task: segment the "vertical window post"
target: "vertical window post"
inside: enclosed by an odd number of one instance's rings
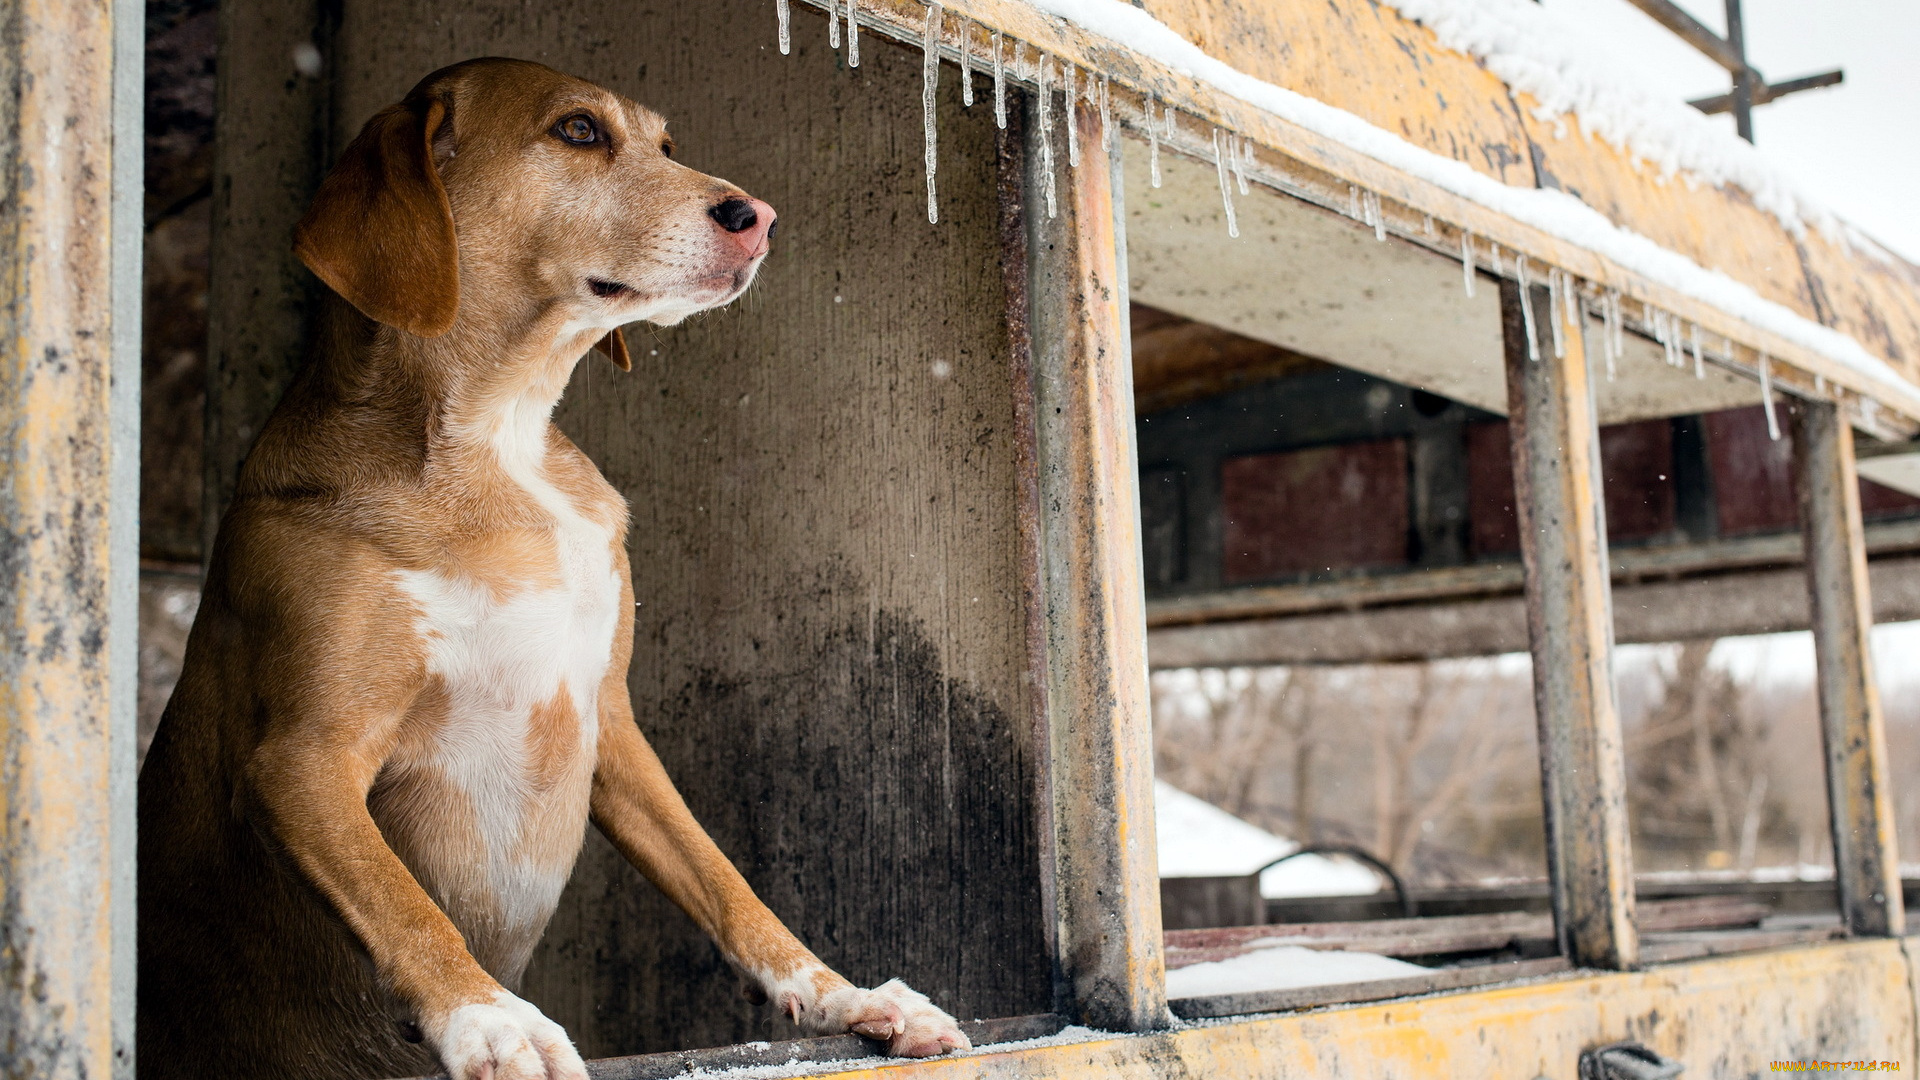
[[[1843,922],[1852,935],[1897,936],[1904,933],[1904,914],[1892,815],[1883,716],[1873,675],[1869,639],[1872,617],[1852,428],[1833,403],[1808,401],[1796,404],[1792,436],[1816,657],[1816,681],[1825,753],[1836,878]]]
[[[1522,548],[1555,926],[1563,956],[1582,966],[1623,969],[1636,965],[1638,951],[1624,786],[1623,748],[1613,680],[1613,630],[1596,413],[1581,325],[1567,317],[1545,288],[1522,289],[1512,280],[1502,280],[1500,290],[1517,509]],[[1563,355],[1555,357],[1551,319],[1562,321]],[[1534,318],[1528,319],[1522,305],[1531,303]]]
[[[7,286],[0,317],[0,674],[0,955],[0,1070],[11,1076],[131,1076],[133,707],[138,451],[139,311],[140,13],[126,0],[66,0],[62,3],[0,5],[0,114],[12,118],[0,137],[0,274]]]
[[[1024,195],[1040,526],[1040,550],[1054,826],[1057,954],[1065,1008],[1082,1022],[1114,1030],[1150,1030],[1167,1023],[1154,824],[1153,773],[1119,156],[1083,133],[1078,167],[1068,167],[1062,130],[1041,131],[1037,99],[1029,98],[1025,120]],[[1054,139],[1055,216],[1048,215],[1041,139]],[[1083,111],[1079,131],[1097,130],[1096,118]]]

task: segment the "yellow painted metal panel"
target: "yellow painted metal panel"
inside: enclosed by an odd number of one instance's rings
[[[1207,1024],[1155,1035],[1099,1037],[1084,1042],[820,1074],[848,1080],[1024,1080],[1028,1078],[1274,1078],[1473,1077],[1480,1080],[1574,1080],[1581,1049],[1621,1039],[1634,1039],[1685,1064],[1687,1077],[1730,1077],[1763,1074],[1775,1060],[1900,1060],[1907,1071],[1916,1067],[1914,1005],[1901,941],[1841,943],[1666,966],[1637,973],[1591,974],[1477,992]]]
[[[1850,250],[1818,231],[1809,230],[1798,245],[1809,286],[1819,305],[1821,321],[1861,341],[1871,351],[1889,361],[1908,378],[1920,384],[1920,268],[1908,262],[1861,249]]]

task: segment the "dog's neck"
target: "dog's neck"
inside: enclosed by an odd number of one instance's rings
[[[482,321],[461,319],[444,336],[424,338],[350,314],[361,323],[358,333],[321,355],[333,395],[357,406],[396,410],[418,428],[427,457],[463,458],[479,452],[501,453],[506,446],[541,446],[549,419],[581,358],[606,331],[577,324],[552,305],[527,305],[526,310]]]
[[[383,477],[408,485],[440,476],[460,490],[497,468],[522,481],[542,471],[551,416],[577,363],[605,331],[569,324],[565,313],[552,306],[528,304],[504,317],[496,304],[488,321],[460,319],[446,335],[425,339],[373,322],[335,296],[327,299],[310,359],[249,456],[235,496],[353,490]]]

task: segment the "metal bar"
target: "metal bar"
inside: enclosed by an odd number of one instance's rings
[[[1836,873],[1843,923],[1856,936],[1898,936],[1904,932],[1904,910],[1899,879],[1883,718],[1873,671],[1869,639],[1872,617],[1852,429],[1832,403],[1800,401],[1794,411],[1794,449],[1817,664],[1816,678],[1825,753]]]
[[[1754,92],[1754,106],[1762,105],[1786,96],[1808,90],[1838,85],[1844,83],[1844,71],[1839,69],[1768,84],[1756,84]],[[1711,115],[1730,111],[1733,106],[1733,93],[1728,93],[1690,100],[1688,104],[1704,113]]]
[[[125,107],[124,5],[113,0],[4,1],[0,7],[0,233],[0,570],[0,959],[0,1072],[10,1077],[106,1077],[116,1074],[116,1038],[130,1034],[131,1002],[116,993],[115,916],[126,908],[115,799],[115,721],[129,687],[115,686],[115,669],[125,665],[124,586],[133,567],[113,565],[127,535],[112,496],[136,463],[115,460],[120,425],[138,398],[113,377],[138,372],[138,357],[115,356],[116,346],[138,341],[137,308],[126,297],[128,237],[115,209],[133,205],[135,238],[142,227],[118,166],[138,165],[140,139],[116,146],[115,111]]]
[[[1629,0],[1638,8],[1731,73],[1737,73],[1746,67],[1744,59],[1738,49],[1727,40],[1722,38],[1669,0]]]
[[[1523,556],[1554,915],[1562,953],[1582,966],[1626,969],[1638,962],[1625,800],[1623,749],[1612,678],[1613,631],[1596,414],[1582,333],[1543,287],[1523,291],[1510,279],[1500,283],[1516,499]],[[1539,360],[1531,360],[1523,303],[1545,316],[1535,320]],[[1565,356],[1554,358],[1548,319],[1563,320]]]
[[[1247,586],[1154,599],[1147,604],[1150,629],[1215,622],[1227,622],[1513,594],[1523,590],[1523,568],[1514,562],[1490,562],[1476,565],[1384,573],[1364,573],[1336,580],[1272,586]],[[1611,577],[1616,584],[1717,574],[1735,570],[1796,565],[1802,561],[1803,539],[1797,532],[1653,547],[1626,548],[1609,554]],[[1870,556],[1878,557],[1920,550],[1920,520],[1879,522],[1866,526],[1865,541]]]
[[[1097,139],[1084,140],[1080,167],[1067,169],[1064,154],[1054,154],[1058,215],[1048,216],[1037,98],[1028,95],[1025,201],[1030,267],[1029,308],[1041,517],[1043,593],[1046,610],[1047,706],[1051,736],[1058,950],[1065,1010],[1083,1023],[1112,1030],[1151,1030],[1168,1023],[1155,849],[1150,719],[1119,158]],[[1082,131],[1095,127],[1090,113],[1081,115]]]
[[[109,506],[109,772],[112,950],[111,1014],[114,1080],[133,1080],[135,1063],[137,785],[140,543],[139,538],[144,241],[145,85],[145,4],[139,0],[113,0],[114,68],[113,76],[112,361],[111,417],[112,449]]]
[[[1740,0],[1725,0],[1727,31],[1727,41],[1739,61],[1739,67],[1731,69],[1734,76],[1731,109],[1735,118],[1737,135],[1751,144],[1754,140],[1752,121],[1752,109],[1755,104],[1756,86],[1764,82],[1746,62],[1744,47],[1744,23]]]

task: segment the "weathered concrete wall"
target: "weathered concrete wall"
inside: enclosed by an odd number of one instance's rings
[[[632,501],[638,644],[631,683],[640,719],[695,811],[772,907],[831,964],[863,983],[898,975],[967,1018],[1047,1011],[1054,1001],[1042,916],[1035,724],[1038,696],[1027,669],[1032,561],[1021,535],[995,134],[988,103],[963,113],[951,67],[941,90],[941,224],[923,216],[919,56],[866,34],[857,71],[827,46],[824,19],[796,4],[793,56],[777,53],[772,6],[751,0],[711,3],[447,4],[348,2],[330,33],[303,2],[226,15],[222,64],[245,41],[259,51],[223,78],[222,110],[255,86],[245,122],[222,112],[223,145],[216,224],[210,483],[229,475],[247,416],[277,392],[298,327],[300,283],[286,281],[285,218],[302,175],[300,131],[261,129],[272,115],[331,116],[330,147],[436,67],[480,54],[519,55],[594,79],[663,111],[689,164],[739,183],[782,213],[774,254],[751,292],[733,307],[670,330],[631,328],[634,372],[622,375],[590,357],[562,408],[560,421]],[[704,1045],[782,1035],[763,1009],[746,1006],[714,948],[595,836],[527,981],[527,993],[574,1033],[589,1056]],[[305,90],[283,58],[302,39],[322,47],[329,86]]]

